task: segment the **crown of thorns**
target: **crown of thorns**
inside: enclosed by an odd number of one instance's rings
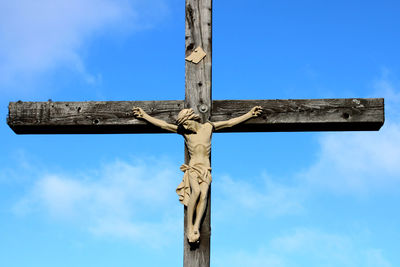
[[[199,115],[195,114],[193,109],[191,108],[187,109],[184,109],[179,112],[176,122],[177,125],[182,125],[185,121],[190,120],[200,121],[200,119],[201,119]]]

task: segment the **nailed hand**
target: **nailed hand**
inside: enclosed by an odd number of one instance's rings
[[[252,116],[253,117],[257,117],[261,115],[263,111],[262,107],[260,106],[256,106],[252,108],[250,112],[251,112]]]
[[[139,119],[143,118],[143,117],[145,113],[140,107],[134,107],[132,111],[133,111],[133,115],[137,118]]]

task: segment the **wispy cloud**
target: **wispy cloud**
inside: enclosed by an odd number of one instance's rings
[[[357,238],[340,234],[331,233],[308,228],[298,228],[300,229],[295,229],[288,233],[272,240],[270,244],[273,249],[282,253],[282,256],[286,254],[291,255],[288,259],[305,255],[310,259],[309,265],[335,266],[379,266],[377,265],[373,265],[378,261],[386,263],[380,266],[391,266],[378,249],[366,247],[358,242]],[[299,266],[304,265],[293,262],[289,266]]]
[[[252,179],[252,182],[235,177],[231,177],[227,175],[221,176],[214,180],[213,184],[214,196],[214,210],[216,210],[216,216],[220,216],[229,221],[229,215],[236,216],[239,210],[241,214],[245,213],[250,216],[252,215],[270,217],[276,217],[290,214],[290,215],[303,213],[303,205],[304,193],[302,189],[296,186],[292,187],[285,184],[277,183],[266,174],[262,174],[259,178]],[[259,180],[257,184],[254,183],[255,179]]]
[[[400,127],[397,123],[387,122],[387,125],[382,129],[380,133],[341,133],[325,134],[321,136],[319,141],[321,148],[318,161],[304,174],[305,179],[313,186],[321,187],[336,193],[346,193],[365,194],[372,191],[379,192],[381,188],[386,191],[393,187],[400,185]]]
[[[386,112],[389,116],[389,119],[395,121],[399,124],[400,107],[399,109],[400,99],[400,81],[394,73],[390,69],[386,68],[382,68],[380,76],[374,80],[372,85],[375,91],[372,93],[377,97],[385,97],[386,103]]]
[[[309,228],[297,228],[289,231],[273,239],[264,246],[257,249],[247,250],[243,249],[238,252],[220,254],[215,260],[215,266],[243,266],[254,267],[269,266],[274,267],[317,266],[325,266],[330,267],[341,266],[345,267],[374,266],[391,267],[391,263],[387,260],[381,250],[361,243],[357,238],[340,234],[326,232]]]
[[[32,186],[28,193],[15,205],[14,210],[18,215],[28,215],[34,213],[57,220],[74,224],[87,229],[87,231],[98,236],[127,239],[137,242],[147,242],[158,245],[166,244],[180,229],[182,212],[177,196],[173,193],[181,175],[178,171],[174,172],[168,163],[162,162],[152,162],[146,163],[142,162],[130,163],[119,161],[104,166],[98,171],[79,175],[53,174],[41,175]]]
[[[400,90],[395,83],[388,76],[386,70],[382,77],[374,82],[374,86],[376,90],[375,94],[381,97],[385,97],[386,115],[386,121],[384,127],[378,132],[327,133],[321,135],[319,139],[320,147],[318,154],[318,160],[313,164],[309,168],[306,172],[301,174],[301,179],[305,179],[309,185],[336,193],[342,193],[360,195],[364,195],[373,192],[388,192],[392,190],[398,190],[400,183],[400,120],[398,114],[400,114],[399,102]]]
[[[89,83],[94,83],[100,78],[99,74],[93,74],[88,71],[80,51],[92,38],[109,30],[118,31],[130,29],[150,27],[151,21],[163,16],[166,10],[163,0],[136,1],[120,0],[39,0],[35,1],[25,0],[17,0],[13,1],[0,1],[0,84],[11,84],[22,79],[33,78],[50,70],[60,67],[68,68],[80,74]],[[159,15],[154,14],[148,18],[142,16],[146,11],[150,14],[149,8]]]

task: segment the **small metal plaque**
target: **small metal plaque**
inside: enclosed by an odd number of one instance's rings
[[[201,47],[199,47],[195,49],[189,56],[185,58],[187,61],[192,62],[196,64],[198,64],[205,56],[206,58],[206,53],[204,51]]]

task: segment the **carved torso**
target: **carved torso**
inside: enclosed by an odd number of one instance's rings
[[[199,126],[196,133],[184,134],[185,142],[188,152],[190,156],[190,160],[189,165],[200,164],[209,167],[210,165],[210,160],[209,160],[211,149],[211,142],[213,127],[209,122],[204,124],[199,124]]]

